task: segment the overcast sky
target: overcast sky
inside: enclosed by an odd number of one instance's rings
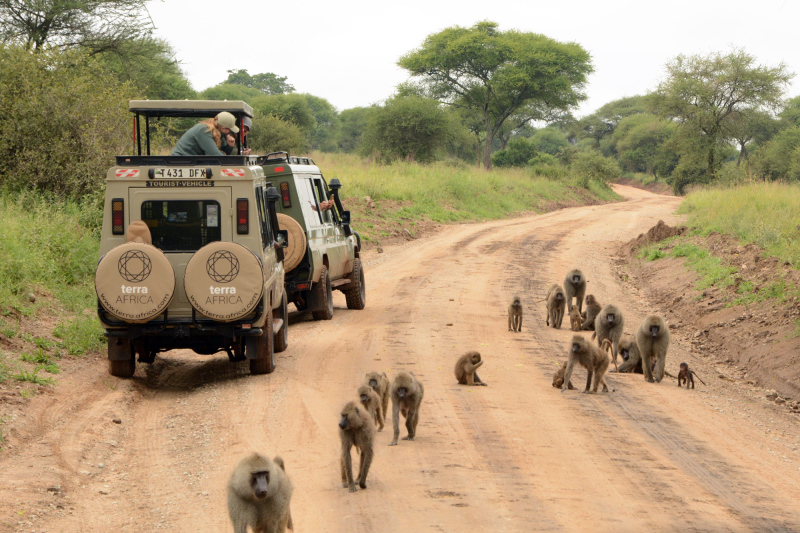
[[[148,6],[159,36],[169,41],[195,89],[202,90],[226,80],[228,69],[247,69],[250,74],[269,72],[285,77],[299,91],[328,99],[339,111],[382,101],[393,94],[396,85],[409,77],[395,64],[400,56],[420,46],[427,36],[454,25],[469,27],[482,20],[496,21],[502,30],[514,29],[542,34],[559,41],[579,43],[591,54],[595,71],[589,78],[587,97],[575,116],[589,114],[609,101],[654,90],[664,74],[664,64],[679,54],[705,54],[740,47],[756,57],[759,63],[774,66],[783,61],[792,73],[800,73],[798,24],[800,20],[799,0],[726,1],[708,0],[650,2],[646,0],[625,1],[619,0],[524,1],[490,0],[473,1],[401,0],[396,2],[315,0],[303,1],[213,0],[151,1]],[[786,95],[799,95],[800,79],[796,79]]]

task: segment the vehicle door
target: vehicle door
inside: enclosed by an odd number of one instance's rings
[[[329,266],[330,276],[332,280],[337,280],[344,276],[344,263],[348,260],[343,247],[345,243],[344,235],[338,220],[336,213],[335,207],[332,208],[320,211],[322,222],[324,227],[326,242],[326,247],[329,260]],[[314,192],[319,202],[327,201],[329,199],[327,195],[327,187],[321,175],[314,175],[312,179],[313,183]]]
[[[261,255],[264,273],[265,289],[265,295],[269,289],[272,289],[272,302],[278,301],[281,296],[277,291],[283,288],[283,284],[282,280],[277,279],[281,274],[281,265],[277,260],[273,245],[273,238],[274,234],[269,215],[265,186],[258,184],[255,189],[255,197],[258,216],[258,227],[261,237],[262,248]]]

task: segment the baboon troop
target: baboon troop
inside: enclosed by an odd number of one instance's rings
[[[395,377],[391,385],[390,395],[392,400],[393,416],[393,428],[394,432],[392,442],[388,445],[392,446],[397,445],[397,441],[399,436],[399,415],[402,414],[406,420],[406,427],[409,434],[402,440],[414,441],[419,415],[419,408],[424,395],[424,386],[409,372],[399,372]]]
[[[235,533],[247,533],[248,528],[260,533],[284,533],[287,527],[293,529],[290,506],[293,487],[286,473],[283,460],[277,456],[271,459],[257,453],[253,453],[239,461],[232,473],[227,484],[227,501],[229,514]]]
[[[683,381],[687,389],[689,388],[690,383],[693,390],[695,388],[693,376],[697,378],[700,382],[706,385],[703,381],[694,371],[689,368],[687,363],[680,363],[680,368],[677,379],[678,383],[678,387],[681,387]]]
[[[381,401],[382,415],[383,420],[385,421],[387,417],[389,396],[389,387],[390,385],[388,377],[385,372],[379,374],[377,371],[366,373],[364,383],[370,386],[377,394]]]
[[[636,340],[642,361],[642,367],[645,380],[649,382],[659,382],[664,378],[666,357],[670,339],[670,335],[663,318],[655,315],[648,315],[636,333]]]
[[[618,369],[618,373],[643,373],[642,366],[642,362],[637,343],[635,339],[632,335],[625,333],[622,337],[619,343],[619,354],[623,360]]]
[[[552,284],[547,292],[546,301],[547,316],[546,325],[547,325],[557,329],[560,329],[565,310],[566,300],[564,292],[560,286],[556,284]]]
[[[561,390],[566,391],[576,362],[587,369],[587,380],[584,392],[596,393],[599,385],[602,384],[604,392],[608,392],[608,387],[604,375],[609,365],[609,360],[605,352],[579,335],[574,335],[570,344],[567,362]]]
[[[521,332],[522,324],[522,308],[520,298],[519,296],[515,295],[511,303],[508,308],[508,323],[509,331],[517,332]]]
[[[567,303],[571,308],[573,296],[577,299],[576,303],[579,313],[582,313],[582,309],[583,301],[586,290],[587,281],[582,271],[577,269],[573,269],[566,276],[563,283],[564,292],[567,299]]]
[[[581,330],[594,330],[594,325],[596,317],[601,312],[602,306],[597,301],[594,295],[590,294],[586,296],[585,302],[586,306],[583,316],[583,321],[581,325]]]
[[[479,385],[486,386],[487,384],[480,379],[476,371],[483,363],[480,353],[476,351],[470,351],[460,357],[455,366],[455,376],[459,384],[472,385]]]
[[[373,388],[367,384],[363,384],[356,390],[361,403],[364,408],[373,419],[374,424],[378,427],[378,431],[382,431],[384,424],[384,420],[381,407],[380,398]]]
[[[552,385],[555,388],[562,388],[564,381],[564,377],[566,370],[567,365],[567,361],[564,361],[554,375]],[[570,381],[567,383],[568,389],[573,390],[575,388]]]
[[[582,319],[581,315],[576,306],[572,306],[569,311],[570,321],[570,329],[573,331],[580,331],[581,329]]]
[[[595,331],[592,336],[593,340],[596,335],[598,346],[601,346],[603,339],[609,339],[612,343],[612,357],[616,363],[619,342],[623,332],[624,323],[622,314],[618,307],[612,304],[606,304],[595,319]]]
[[[355,446],[360,455],[360,464],[358,478],[358,484],[360,488],[365,489],[367,476],[373,457],[373,440],[375,431],[372,417],[354,401],[350,401],[342,409],[339,424],[339,433],[341,440],[341,472],[343,487],[349,487],[349,492],[356,492],[352,469],[351,448]]]

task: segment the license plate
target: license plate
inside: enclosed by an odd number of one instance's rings
[[[203,179],[207,178],[207,168],[155,168],[154,172],[155,178],[194,178]]]

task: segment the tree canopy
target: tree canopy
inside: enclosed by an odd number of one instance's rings
[[[228,70],[229,77],[223,83],[235,84],[258,90],[262,93],[270,95],[277,94],[285,94],[294,92],[294,87],[286,82],[287,77],[282,77],[272,73],[265,73],[250,75],[246,69],[238,69],[236,70]]]

